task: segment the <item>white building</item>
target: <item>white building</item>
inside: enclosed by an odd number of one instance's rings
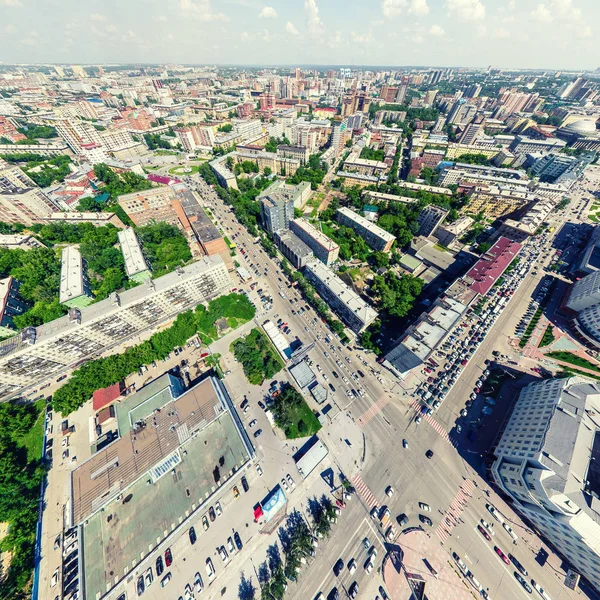
[[[61,269],[59,300],[60,303],[70,307],[82,307],[93,301],[93,297],[86,273],[86,267],[85,262],[78,248],[74,246],[68,246],[63,249],[61,259],[62,260]]]
[[[600,456],[600,384],[583,377],[573,377],[565,379],[554,379],[530,384],[521,393],[495,452],[496,460],[491,469],[497,484],[514,499],[514,505],[596,589],[600,591],[600,471],[597,463]]]
[[[140,244],[135,232],[131,227],[118,232],[118,237],[123,255],[125,265],[125,269],[129,278],[135,281],[141,282],[151,276],[150,269],[143,254]]]

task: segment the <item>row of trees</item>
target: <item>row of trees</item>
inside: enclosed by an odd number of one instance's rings
[[[66,156],[58,156],[50,158],[33,153],[12,153],[0,155],[1,158],[11,163],[19,163],[22,169],[35,183],[41,187],[46,187],[56,182],[62,182],[71,172],[69,165],[71,161],[70,157]]]
[[[265,150],[268,152],[276,152],[279,145],[290,145],[290,141],[287,137],[283,136],[280,138],[271,137],[265,146]]]
[[[370,293],[377,298],[378,305],[390,315],[397,317],[405,317],[413,307],[416,300],[421,293],[425,282],[421,279],[408,274],[403,274],[400,276],[389,270],[383,275],[376,275],[370,289]]]
[[[68,382],[54,393],[52,400],[53,408],[63,415],[67,415],[76,410],[91,397],[94,391],[121,381],[142,366],[164,358],[176,347],[182,346],[197,333],[203,333],[207,326],[207,311],[199,308],[195,312],[190,310],[180,313],[170,327],[154,334],[146,341],[121,353],[91,361],[74,371]],[[216,299],[209,303],[208,312],[212,317],[221,318],[217,314],[227,306],[234,312],[238,294],[229,294],[228,300],[219,300],[220,304],[215,305]]]
[[[283,363],[266,337],[260,330],[254,328],[245,338],[241,338],[233,342],[230,349],[233,353],[236,360],[242,364],[244,372],[249,382],[255,385],[259,385],[266,379],[270,379],[284,367]]]
[[[385,157],[385,152],[382,150],[377,150],[367,146],[366,146],[361,150],[360,157],[362,159],[373,160],[378,161],[382,161]]]
[[[42,433],[43,403],[31,404],[19,404],[9,402],[0,404],[0,522],[9,524],[7,535],[1,542],[0,549],[12,554],[7,572],[3,573],[0,588],[0,597],[15,600],[22,600],[32,594],[25,591],[29,584],[34,563],[34,554],[40,487],[45,471],[38,450],[38,443]],[[34,438],[35,453],[29,441]]]
[[[327,164],[320,159],[321,154],[315,154],[310,156],[309,160],[306,166],[303,166],[298,169],[295,174],[288,178],[287,183],[296,185],[304,181],[310,182],[312,190],[316,190],[323,181],[328,169]]]

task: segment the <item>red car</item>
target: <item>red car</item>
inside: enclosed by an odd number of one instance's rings
[[[165,555],[165,563],[167,567],[170,567],[173,561],[172,554],[170,548],[168,548],[165,552],[164,557]]]
[[[430,373],[433,371],[429,368],[425,368],[424,371],[426,373]]]
[[[494,545],[494,549],[498,556],[502,559],[505,564],[509,565],[511,564],[509,559],[508,558],[500,548]]]
[[[477,527],[479,531],[484,537],[486,540],[491,541],[491,537],[482,525],[478,525]]]

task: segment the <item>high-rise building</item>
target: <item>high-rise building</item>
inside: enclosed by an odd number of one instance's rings
[[[275,95],[272,93],[264,92],[259,98],[260,106],[260,110],[269,110],[275,108]]]
[[[481,93],[482,87],[480,84],[472,84],[465,89],[463,95],[466,98],[475,98],[479,97],[480,93]]]
[[[26,311],[29,307],[26,302],[22,299],[19,293],[19,283],[12,276],[4,279],[0,280],[0,333],[3,337],[13,335],[16,328],[13,321],[14,317],[19,315]]]
[[[314,260],[314,256],[309,246],[305,243],[291,231],[287,230],[278,230],[273,233],[275,242],[282,253],[296,269],[302,269],[310,260]]]
[[[494,453],[496,459],[492,466],[492,472],[495,482],[513,501],[512,506],[542,533],[575,570],[584,576],[596,589],[600,590],[600,475],[597,464],[600,459],[600,426],[597,416],[600,412],[600,384],[584,377],[571,377],[562,379],[552,379],[530,384],[522,390]]]
[[[380,90],[379,96],[384,102],[391,103],[395,102],[396,96],[398,92],[398,86],[391,86],[383,84]]]
[[[16,188],[20,189],[37,188],[36,184],[22,169],[17,166],[13,166],[0,159],[0,193],[9,192]]]
[[[268,232],[272,234],[282,229],[288,229],[290,221],[294,218],[294,200],[287,194],[282,194],[276,190],[260,197],[260,208],[261,218],[263,225]]]
[[[49,120],[51,124],[55,127],[60,137],[64,140],[74,153],[81,154],[82,149],[85,145],[94,144],[102,145],[102,140],[99,132],[91,123],[77,119],[63,118],[58,118]]]
[[[80,78],[87,78],[88,76],[87,72],[84,69],[84,68],[79,65],[75,65],[71,66],[71,68],[73,76]]]
[[[443,72],[440,70],[435,70],[430,73],[429,78],[429,84],[432,85],[436,85],[441,79]]]
[[[558,94],[561,99],[574,100],[579,100],[583,98],[590,89],[588,80],[583,77],[578,77],[573,81],[565,84]]]
[[[434,205],[428,205],[422,209],[417,218],[417,223],[419,227],[418,234],[426,237],[434,234],[437,228],[442,224],[448,213],[448,211]]]
[[[333,122],[332,139],[332,146],[334,149],[336,156],[339,156],[343,151],[345,143],[348,138],[348,118],[335,117]]]

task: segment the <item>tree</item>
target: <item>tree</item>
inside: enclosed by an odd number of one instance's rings
[[[424,281],[411,275],[403,274],[400,278],[390,270],[384,276],[376,275],[371,286],[371,293],[379,299],[379,303],[383,309],[391,315],[398,317],[405,317],[411,309],[422,290]]]
[[[377,251],[371,254],[368,259],[369,264],[374,268],[377,269],[388,266],[390,261],[388,254],[384,252]]]
[[[218,130],[219,132],[228,133],[232,131],[233,129],[233,125],[228,123],[226,123],[218,128]]]

